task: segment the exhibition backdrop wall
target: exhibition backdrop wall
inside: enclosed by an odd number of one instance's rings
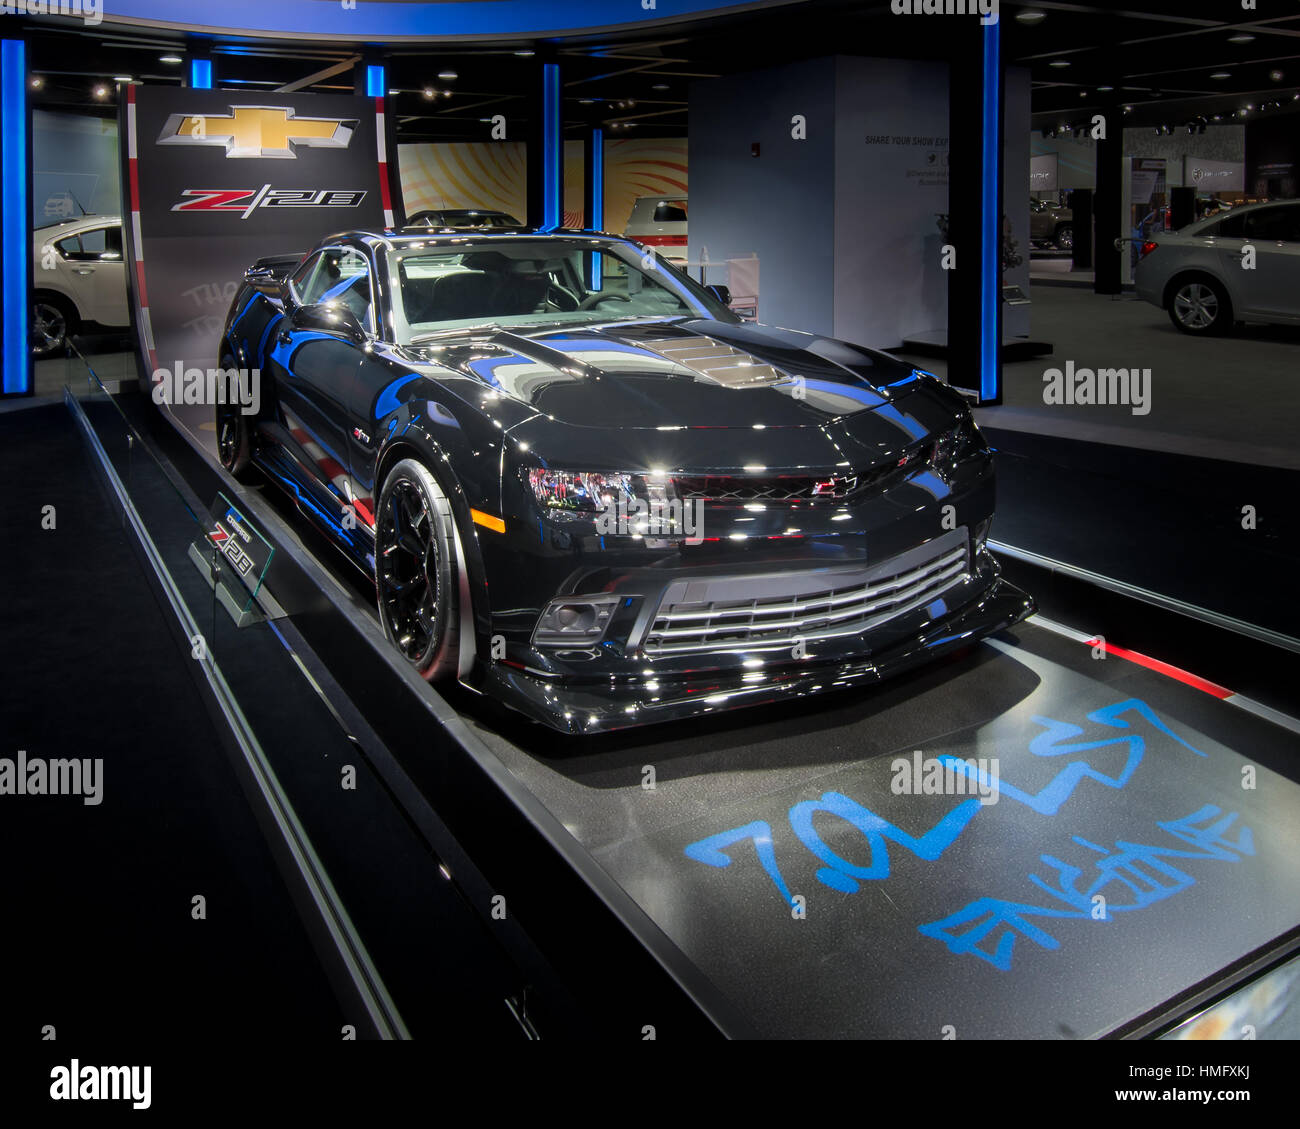
[[[398,148],[403,204],[408,215],[423,209],[477,208],[503,211],[524,221],[526,209],[526,154],[523,142],[483,142],[402,144]],[[688,192],[686,139],[637,139],[610,139],[605,142],[605,230],[622,233],[636,197],[649,195],[682,196]],[[567,141],[564,154],[564,225],[583,228],[586,224],[583,196],[583,142]]]
[[[689,98],[689,164],[691,176],[690,241],[691,257],[716,263],[758,255],[760,276],[758,321],[829,335],[833,333],[836,248],[835,215],[835,71],[826,59],[692,83]],[[706,281],[727,283],[726,271],[710,270]],[[804,139],[796,139],[794,117],[803,118]],[[849,254],[870,253],[870,249],[853,246]]]

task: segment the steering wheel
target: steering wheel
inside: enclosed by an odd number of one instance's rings
[[[556,310],[567,312],[577,310],[582,308],[576,295],[553,280],[549,280],[546,287],[544,304]],[[563,302],[556,302],[551,295],[562,297]]]
[[[630,297],[626,295],[617,293],[606,293],[601,290],[590,294],[577,305],[577,310],[589,310],[605,300],[617,300],[630,303]]]

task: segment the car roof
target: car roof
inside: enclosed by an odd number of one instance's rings
[[[384,246],[399,247],[428,243],[453,245],[471,240],[499,240],[514,237],[576,237],[622,243],[630,243],[626,236],[588,229],[550,228],[520,226],[495,227],[482,229],[441,229],[418,227],[378,229],[360,229],[329,236],[319,242],[317,246],[348,241],[362,243],[374,250]]]

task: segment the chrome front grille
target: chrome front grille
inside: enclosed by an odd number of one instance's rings
[[[964,577],[968,570],[968,548],[965,528],[940,540],[869,570],[799,573],[724,581],[679,582],[670,586],[641,645],[648,656],[714,652],[790,646],[797,642],[864,633],[898,616],[931,603]],[[705,599],[692,599],[692,587],[705,589]]]

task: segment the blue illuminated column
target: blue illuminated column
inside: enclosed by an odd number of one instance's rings
[[[544,180],[543,207],[543,226],[549,229],[561,227],[563,217],[563,146],[561,108],[560,69],[557,64],[547,63],[543,65],[543,142]]]
[[[991,403],[1001,401],[1001,271],[1002,193],[1001,189],[1002,115],[1001,98],[1000,21],[983,26],[983,145],[982,162],[981,315],[980,403]]]
[[[588,129],[584,138],[584,207],[585,225],[588,229],[599,231],[604,229],[604,169],[603,130],[597,126]],[[601,288],[601,263],[599,255],[593,254],[591,258],[589,288],[597,290]]]
[[[370,97],[385,97],[387,93],[384,65],[368,64],[365,68],[366,95]]]
[[[0,230],[3,296],[2,323],[3,378],[2,391],[7,395],[32,393],[30,345],[31,289],[31,242],[32,220],[29,200],[30,154],[29,113],[27,103],[27,62],[25,41],[0,39]]]
[[[531,82],[539,83],[541,96],[535,104],[539,112],[530,113],[526,130],[519,133],[514,119],[507,122],[507,140],[523,138],[526,145],[526,224],[542,230],[552,230],[563,225],[563,142],[561,108],[561,75],[559,64],[530,61],[526,64]]]
[[[995,405],[1002,400],[1001,344],[1002,338],[1002,232],[1003,65],[1000,48],[1000,22],[982,25],[976,18],[952,20],[949,105],[949,190],[947,240],[955,257],[948,272],[947,378],[950,385],[970,393],[982,405]]]
[[[190,87],[196,89],[213,89],[213,65],[210,58],[192,57],[190,63]]]

